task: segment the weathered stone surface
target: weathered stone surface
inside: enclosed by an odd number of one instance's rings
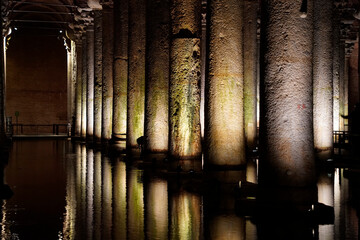
[[[102,140],[107,141],[111,139],[112,133],[113,111],[113,66],[114,46],[114,42],[113,29],[114,25],[113,14],[113,9],[109,7],[104,5],[102,15]]]
[[[206,94],[207,103],[206,114],[206,152],[205,165],[222,165],[233,166],[246,164],[245,149],[243,103],[243,36],[242,32],[243,18],[243,7],[241,2],[237,0],[225,1],[211,1],[209,5],[210,6],[209,29],[209,59],[208,86]]]
[[[145,17],[146,19],[145,11],[146,5],[144,0],[135,0],[133,1],[129,1],[129,64],[128,93],[128,105],[127,128],[127,149],[138,148],[137,139],[138,138],[144,135],[144,124],[145,102],[145,38]]]
[[[170,58],[171,69],[170,74],[170,111],[169,115],[170,123],[170,142],[169,151],[171,156],[175,158],[198,158],[201,154],[201,140],[200,117],[199,110],[200,112],[200,39],[194,38],[177,38],[172,40]]]
[[[340,20],[339,18],[334,16],[333,21],[333,75],[333,126],[333,130],[335,131],[339,131],[340,129],[340,121],[341,117],[340,112],[340,60],[340,26]]]
[[[84,32],[82,38],[82,71],[82,76],[81,74],[82,80],[82,88],[81,107],[81,138],[84,139],[86,138],[87,120],[87,70],[87,49],[86,32]]]
[[[257,127],[256,119],[257,101],[256,102],[257,85],[257,23],[258,1],[249,0],[245,0],[244,3],[244,69],[244,124],[246,143],[246,148],[250,151],[254,149],[256,145],[256,133]]]
[[[171,23],[172,30],[172,34],[175,35],[177,34],[181,36],[178,37],[189,37],[190,35],[199,37],[201,32],[201,0],[173,0],[171,6],[171,17],[172,25]]]
[[[333,32],[332,27],[332,14],[333,0],[319,0],[314,2],[314,10],[316,13],[314,16],[314,37],[313,60],[313,84],[314,128],[314,143],[315,149],[319,152],[324,151],[328,152],[328,157],[330,157],[332,145],[333,129],[333,96],[332,73],[332,42],[333,44],[332,35]]]
[[[102,110],[102,12],[97,10],[98,11],[94,11],[94,142],[99,143],[101,142]]]
[[[73,41],[71,41],[71,68],[72,66],[71,72],[70,91],[70,96],[68,96],[68,98],[71,102],[70,103],[71,117],[70,115],[71,120],[72,128],[75,129],[75,123],[73,119],[74,118],[75,120],[76,112],[76,101],[75,103],[76,90],[77,70],[77,64],[76,47],[76,43]]]
[[[315,172],[313,138],[312,126],[313,122],[312,101],[312,67],[313,25],[313,1],[308,1],[308,10],[306,18],[301,18],[299,11],[302,1],[291,1],[276,0],[272,1],[262,1],[261,8],[267,10],[262,12],[261,52],[261,63],[262,67],[260,93],[261,98],[260,121],[260,139],[259,184],[266,184],[294,186],[303,186],[315,183]]]
[[[93,139],[94,113],[94,30],[93,26],[89,26],[86,33],[87,47],[87,129],[87,139],[90,141],[94,140]]]
[[[81,136],[82,114],[82,47],[81,43],[77,42],[76,45],[76,52],[77,72],[76,70],[77,78],[76,82],[75,103],[76,114],[75,121],[75,136],[79,137]]]
[[[147,65],[146,80],[145,125],[146,150],[150,152],[166,152],[168,149],[168,139],[169,131],[168,122],[169,81],[169,55],[170,33],[170,25],[169,0],[147,0],[147,46],[146,67]]]
[[[115,26],[114,37],[115,41],[114,54],[114,105],[113,128],[113,137],[118,138],[124,138],[126,133],[127,109],[127,95],[128,73],[128,0],[114,1],[114,21]]]

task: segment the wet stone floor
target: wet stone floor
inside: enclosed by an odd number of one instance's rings
[[[182,169],[168,171],[167,164],[148,162],[138,158],[132,159],[124,155],[113,156],[65,139],[13,140],[9,160],[3,160],[4,183],[14,192],[11,197],[0,201],[1,239],[42,239],[46,240],[59,239],[102,239],[106,240],[117,239],[239,239],[246,240],[269,239],[301,239],[342,240],[359,239],[360,172],[356,169],[328,168],[320,174],[316,190],[310,192],[317,200],[314,204],[303,201],[307,193],[284,189],[280,191],[267,190],[260,194],[256,184],[257,160],[250,160],[246,170],[233,171],[195,172]],[[271,201],[259,201],[259,196]],[[277,195],[284,196],[278,200]]]

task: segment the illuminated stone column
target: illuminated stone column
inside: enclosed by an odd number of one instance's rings
[[[71,40],[71,68],[73,68],[69,71],[71,71],[70,90],[70,97],[67,98],[70,100],[70,110],[71,114],[70,114],[69,118],[71,118],[70,122],[72,127],[72,134],[73,134],[75,129],[76,109],[76,100],[75,102],[76,96],[76,91],[77,71],[77,55],[76,45],[75,41]]]
[[[84,32],[82,38],[82,63],[83,61],[82,68],[82,85],[81,114],[81,138],[84,139],[86,138],[87,120],[87,47],[86,32]]]
[[[340,40],[340,51],[339,72],[339,81],[340,89],[339,93],[340,97],[340,115],[346,115],[345,112],[345,97],[344,99],[345,94],[344,90],[345,82],[345,68],[344,70],[345,64],[345,42],[344,40]],[[340,120],[340,130],[343,131],[345,130],[344,121],[345,119],[341,117]]]
[[[114,29],[113,8],[113,4],[112,0],[102,4],[103,9],[102,12],[102,65],[102,104],[102,140],[106,142],[111,139],[112,134],[113,106],[113,68],[114,46],[114,39],[113,35]]]
[[[102,115],[102,10],[95,10],[94,13],[94,142],[98,144],[101,143],[101,137]]]
[[[254,149],[256,145],[256,134],[257,126],[256,119],[257,101],[256,97],[257,91],[257,21],[258,1],[250,0],[244,0],[244,37],[243,35],[244,42],[244,101],[244,124],[246,143],[247,150],[250,151]]]
[[[200,69],[200,44],[201,22],[201,0],[174,0],[171,7],[172,33],[172,39],[170,49],[170,102],[169,119],[170,123],[169,128],[169,152],[171,157],[183,159],[188,158],[198,158],[201,154],[201,138],[200,115],[200,82],[201,78]]]
[[[5,131],[6,126],[5,121],[5,92],[6,88],[5,84],[6,80],[6,63],[5,65],[6,59],[6,54],[5,50],[4,41],[3,29],[4,28],[0,27],[2,39],[0,45],[1,52],[0,57],[0,65],[1,63],[0,72],[0,143],[3,144],[6,139],[6,129]],[[0,21],[3,21],[2,17]]]
[[[340,23],[339,14],[340,14],[338,11],[334,12],[333,25],[333,130],[335,131],[339,131],[340,129],[340,118],[341,120],[340,111],[340,48]]]
[[[349,113],[349,56],[347,55],[345,56],[344,73],[344,114],[346,117]],[[346,125],[345,130],[349,131],[348,124],[348,120],[347,121],[346,119],[345,124]]]
[[[114,24],[115,28],[114,35],[114,80],[114,105],[113,128],[113,138],[118,139],[122,139],[126,137],[127,106],[127,95],[128,73],[128,4],[128,0],[119,0],[114,2]]]
[[[145,25],[146,13],[145,15],[146,4],[145,0],[131,0],[129,3],[129,49],[129,65],[128,88],[128,104],[127,127],[127,144],[126,142],[127,149],[138,148],[136,139],[144,135],[144,123],[145,101],[145,44],[146,38]]]
[[[86,36],[87,42],[87,140],[89,141],[93,141],[94,123],[94,27],[95,26],[91,25],[87,28]]]
[[[246,164],[245,149],[243,99],[243,37],[242,31],[243,19],[243,5],[241,1],[235,0],[229,0],[227,1],[211,1],[209,5],[209,60],[206,119],[207,123],[205,136],[207,145],[206,152],[205,164],[212,165],[219,165],[234,166]]]
[[[354,109],[355,104],[359,101],[359,92],[360,88],[359,77],[359,68],[358,70],[359,63],[358,58],[359,54],[359,48],[357,43],[356,42],[353,48],[354,49],[349,49],[348,74],[348,109],[350,114]]]
[[[82,119],[82,72],[82,43],[78,35],[76,42],[76,64],[77,68],[76,73],[76,82],[75,89],[76,87],[75,94],[75,109],[76,113],[75,118],[75,135],[76,137],[80,137],[81,133]]]
[[[72,83],[73,69],[73,57],[72,42],[70,39],[70,47],[71,48],[67,49],[67,119],[68,123],[72,123],[72,106],[73,104],[72,99],[72,95],[71,95],[73,87]]]
[[[318,156],[322,159],[327,159],[331,155],[333,132],[333,102],[332,63],[332,42],[333,44],[332,36],[333,32],[332,27],[332,12],[333,0],[318,0],[314,2],[314,23],[314,37],[313,60],[313,93],[314,137],[314,142],[315,150],[322,156]]]
[[[261,37],[261,63],[262,67],[260,89],[261,102],[260,117],[260,141],[259,184],[268,185],[306,186],[315,183],[315,168],[312,126],[313,122],[312,107],[312,70],[313,20],[313,1],[307,1],[307,18],[301,18],[299,10],[302,1],[267,0],[262,2]]]
[[[169,0],[148,0],[147,3],[147,41],[146,48],[147,46],[146,64],[147,68],[146,77],[145,126],[146,150],[150,152],[166,152],[168,149],[168,136],[169,132],[168,121],[169,79],[169,63],[170,25]]]

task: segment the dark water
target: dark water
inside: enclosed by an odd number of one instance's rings
[[[251,161],[246,171],[220,171],[208,174],[170,173],[158,166],[141,161],[126,161],[125,156],[111,157],[82,145],[65,140],[19,140],[13,142],[10,159],[5,169],[5,181],[15,193],[10,199],[2,201],[0,212],[1,239],[103,239],[107,240],[114,239],[244,239],[248,240],[263,239],[310,239],[333,240],[358,239],[358,219],[360,186],[359,173],[345,169],[330,169],[320,175],[316,193],[318,201],[331,207],[333,217],[314,217],[311,207],[303,204],[298,207],[282,208],[282,203],[275,207],[271,204],[258,205],[254,200],[252,184],[248,185],[248,192],[242,197],[235,193],[240,181],[256,182],[256,161]],[[302,194],[292,194],[285,192],[287,201],[295,198],[295,203],[304,198]],[[273,192],[269,191],[266,196],[272,198]]]

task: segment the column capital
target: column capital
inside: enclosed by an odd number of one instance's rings
[[[111,8],[113,8],[114,3],[113,0],[100,0],[100,4],[104,7]]]

